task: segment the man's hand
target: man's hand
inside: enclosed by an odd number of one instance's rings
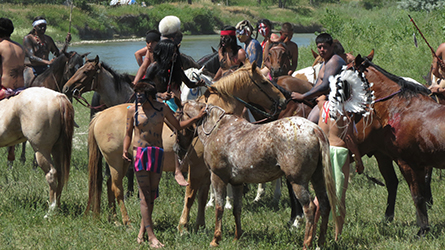
[[[123,154],[122,158],[127,161],[131,162],[131,155],[126,151],[124,151]]]
[[[168,100],[172,98],[172,94],[170,92],[166,92],[164,93],[159,93],[158,92],[157,97],[163,100]]]
[[[445,89],[439,86],[432,86],[430,89],[432,93],[434,93],[441,94],[445,92]]]
[[[65,41],[67,43],[69,43],[71,41],[72,37],[71,38],[71,33],[67,33],[67,35]]]
[[[304,100],[304,96],[301,94],[297,92],[292,92],[291,95],[291,97],[293,100],[300,101],[300,102]]]

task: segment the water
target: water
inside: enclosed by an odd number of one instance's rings
[[[71,45],[68,50],[73,50],[79,53],[84,53],[91,52],[87,57],[91,59],[98,55],[100,60],[104,62],[120,73],[137,74],[138,66],[134,56],[135,52],[145,46],[145,40],[138,41],[130,41],[110,42],[90,44]],[[220,36],[218,35],[196,35],[192,36],[184,36],[181,46],[181,52],[197,60],[208,54],[212,53],[212,47],[217,49],[218,47]],[[315,40],[315,34],[294,34],[292,41],[298,44],[299,47],[308,46]]]

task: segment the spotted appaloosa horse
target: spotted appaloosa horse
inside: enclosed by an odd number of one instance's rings
[[[301,117],[291,117],[260,125],[255,125],[226,112],[217,106],[190,101],[184,105],[184,115],[190,117],[195,116],[203,107],[207,107],[207,116],[198,128],[198,135],[204,146],[204,160],[211,172],[211,180],[215,193],[215,202],[216,218],[215,231],[211,246],[218,246],[222,236],[222,221],[226,191],[226,186],[230,183],[233,188],[234,203],[233,212],[236,226],[235,233],[235,241],[242,236],[241,221],[241,211],[243,187],[243,183],[259,183],[271,181],[284,175],[289,181],[299,201],[303,206],[306,219],[306,225],[303,248],[310,248],[316,231],[316,225],[314,221],[316,207],[312,201],[308,186],[310,181],[318,199],[322,220],[318,244],[322,246],[325,242],[330,207],[337,208],[339,203],[336,196],[329,153],[329,143],[327,137],[317,125]],[[334,213],[334,220],[337,224],[338,213]]]

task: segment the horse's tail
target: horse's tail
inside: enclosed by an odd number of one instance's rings
[[[85,213],[88,213],[92,205],[92,210],[96,215],[100,213],[100,208],[102,189],[103,176],[102,175],[102,170],[101,153],[98,146],[94,133],[94,128],[97,121],[100,116],[99,112],[91,121],[89,127],[88,143],[89,159],[88,167],[89,171],[89,194],[87,206]]]
[[[56,144],[57,147],[61,147],[60,150],[61,153],[60,158],[60,162],[61,168],[59,171],[60,175],[59,182],[60,180],[59,186],[63,187],[67,182],[69,178],[71,160],[72,146],[72,142],[74,131],[74,109],[70,101],[67,99],[65,95],[58,95],[60,108],[61,122],[61,127],[59,141],[60,143]]]
[[[341,216],[345,216],[345,209],[336,193],[336,189],[334,180],[333,175],[333,171],[331,166],[329,142],[327,137],[323,132],[319,139],[320,145],[320,150],[322,154],[322,159],[323,170],[326,188],[332,213],[333,214],[333,218],[335,225],[340,225],[341,221]]]

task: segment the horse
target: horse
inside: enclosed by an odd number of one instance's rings
[[[204,56],[196,62],[202,67],[203,65],[204,67],[204,68],[213,74],[213,77],[215,75],[220,67],[220,65],[218,51],[213,48],[212,49],[213,53]]]
[[[396,162],[409,186],[416,209],[417,220],[420,227],[417,235],[423,235],[429,231],[429,226],[425,194],[427,190],[427,186],[425,182],[425,171],[432,167],[441,169],[445,168],[445,164],[442,158],[445,147],[441,144],[445,138],[442,132],[442,114],[445,110],[445,106],[438,103],[428,96],[430,92],[426,87],[406,81],[402,78],[392,75],[373,63],[369,59],[357,56],[352,66],[364,73],[367,80],[373,83],[372,89],[375,93],[376,99],[374,107],[375,118],[380,124],[381,141],[379,145],[380,151],[388,159]]]
[[[25,87],[44,87],[60,92],[62,87],[67,81],[77,70],[77,69],[83,65],[83,59],[88,53],[83,54],[81,55],[76,52],[72,51],[73,52],[64,52],[54,60],[48,68],[41,74],[35,77],[30,67],[26,67],[24,71]],[[27,160],[25,155],[26,151],[26,141],[22,143],[22,152],[19,160],[23,163]]]
[[[1,117],[0,120],[0,147],[11,146],[28,140],[34,150],[37,162],[44,173],[49,186],[49,209],[44,218],[48,218],[60,204],[60,199],[63,187],[68,180],[70,168],[72,142],[74,127],[74,110],[72,105],[65,95],[43,87],[31,87],[24,90],[16,96],[1,101],[0,108]]]
[[[224,209],[224,200],[226,193],[226,187],[229,183],[232,185],[234,200],[233,214],[235,218],[235,240],[239,239],[243,233],[241,227],[241,211],[243,187],[243,183],[258,183],[271,181],[285,175],[303,207],[306,218],[306,224],[303,248],[311,248],[316,229],[314,218],[316,207],[312,201],[308,186],[310,181],[317,196],[322,220],[318,244],[324,246],[330,209],[338,207],[339,201],[336,196],[330,160],[328,139],[320,127],[302,117],[291,117],[260,125],[255,125],[230,113],[219,107],[203,103],[189,101],[184,106],[183,112],[187,116],[193,116],[205,106],[207,111],[207,116],[198,128],[198,135],[204,146],[204,153],[203,158],[211,173],[211,182],[215,192],[215,215],[216,219],[215,230],[211,246],[218,246],[222,236],[222,220]],[[338,213],[334,212],[334,222],[338,224]]]
[[[121,159],[125,128],[126,112],[127,104],[122,104],[105,110],[99,113],[90,123],[89,138],[89,167],[90,171],[99,171],[102,166],[98,164],[99,150],[102,153],[110,167],[111,177],[108,181],[108,193],[109,205],[114,209],[114,198],[116,198],[120,207],[123,221],[124,224],[128,224],[129,220],[123,200],[123,194],[122,179],[129,164]],[[250,70],[254,73],[249,73],[248,67],[230,77],[224,78],[214,84],[214,88],[223,93],[220,98],[210,93],[209,99],[219,98],[221,102],[228,102],[228,105],[236,107],[236,111],[241,115],[242,107],[234,98],[233,95],[247,101],[251,101],[258,104],[265,105],[271,110],[274,103],[269,98],[276,97],[278,105],[283,105],[285,100],[281,93],[277,90],[263,77],[258,75],[258,71]],[[97,70],[93,65],[98,64],[97,60],[86,63],[67,83],[64,88],[64,91],[72,91],[73,89],[82,93],[88,91],[96,90],[103,97],[111,88],[105,83],[113,82],[109,80],[105,82],[105,78],[95,77],[102,80],[96,82],[93,90],[91,82],[92,78],[89,74],[94,74]],[[168,126],[164,124],[163,135],[163,145],[165,157],[163,171],[174,171],[175,158],[173,150],[174,137],[171,137],[172,132]],[[87,210],[91,207],[95,214],[100,213],[100,193],[101,181],[94,176],[94,172],[90,174],[89,195]],[[198,178],[197,180],[193,179],[187,187],[187,190],[198,185],[200,188],[202,180]],[[206,172],[207,170],[204,165],[200,168],[195,166],[191,169],[196,172]],[[202,216],[198,212],[198,216],[203,218],[204,211],[200,209]],[[189,171],[189,178],[193,174]],[[120,95],[126,95],[122,91]],[[108,125],[113,123],[113,127]],[[102,177],[97,174],[97,178]],[[120,93],[114,93],[113,96]],[[268,93],[267,97],[264,93]],[[95,129],[103,127],[103,129]]]
[[[280,76],[287,75],[287,74],[290,69],[290,62],[292,57],[290,52],[286,45],[282,42],[273,42],[269,47],[269,53],[268,57],[270,61],[270,74],[273,80]]]

